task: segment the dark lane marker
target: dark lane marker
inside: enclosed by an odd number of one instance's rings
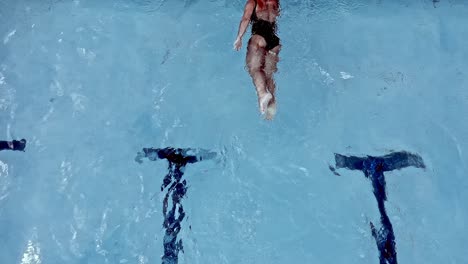
[[[26,140],[24,139],[20,139],[22,140],[4,141],[0,141],[0,151],[4,150],[23,151],[24,153],[26,146]]]
[[[165,234],[163,242],[164,252],[162,259],[162,264],[174,264],[178,263],[178,253],[183,250],[182,240],[177,240],[177,236],[181,228],[181,223],[185,216],[185,213],[181,202],[187,190],[187,186],[186,179],[182,180],[183,175],[187,164],[215,158],[217,154],[208,150],[196,149],[164,148],[165,149],[144,148],[143,151],[138,153],[135,160],[141,164],[143,158],[147,158],[152,161],[163,159],[168,160],[168,172],[165,177],[161,186],[161,191],[167,190],[163,202],[163,209]],[[169,197],[172,203],[168,211]]]
[[[372,183],[374,195],[377,201],[379,210],[381,217],[381,227],[377,230],[371,221],[370,224],[372,235],[375,239],[379,253],[380,264],[397,264],[397,256],[395,238],[392,225],[386,211],[384,203],[387,199],[384,172],[402,169],[408,167],[425,168],[422,158],[419,155],[406,152],[396,152],[380,157],[374,157],[370,156],[364,157],[346,156],[335,153],[336,169],[345,168],[351,170],[359,170],[363,172],[366,178],[370,179]],[[332,172],[336,172],[331,166]]]

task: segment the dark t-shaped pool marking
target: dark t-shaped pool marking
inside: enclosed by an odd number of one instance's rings
[[[185,213],[181,201],[187,190],[187,185],[186,180],[182,180],[185,168],[187,164],[215,158],[217,155],[216,153],[201,149],[191,149],[169,148],[160,149],[150,148],[144,148],[143,151],[138,153],[135,160],[140,163],[145,157],[152,161],[163,159],[168,160],[168,173],[165,177],[161,186],[161,191],[167,189],[163,202],[163,209],[165,234],[163,242],[164,248],[164,254],[162,257],[162,264],[174,264],[178,263],[178,255],[179,251],[183,250],[182,240],[177,240],[177,236],[181,228],[181,223],[185,216]],[[172,201],[172,205],[168,211],[169,197]]]
[[[23,151],[24,153],[26,146],[26,140],[24,139],[20,139],[22,140],[4,141],[0,141],[0,151],[4,150]]]
[[[381,216],[381,227],[377,230],[371,221],[370,224],[372,235],[375,238],[379,253],[380,264],[397,264],[397,258],[395,238],[393,228],[386,211],[384,203],[387,199],[384,172],[400,169],[411,166],[418,168],[425,168],[422,158],[418,155],[406,152],[396,152],[380,157],[374,157],[370,156],[364,157],[345,156],[340,154],[335,154],[336,169],[345,168],[351,170],[359,170],[363,172],[365,176],[371,180],[373,188],[373,192],[378,204],[379,211]]]

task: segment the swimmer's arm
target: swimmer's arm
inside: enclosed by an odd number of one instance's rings
[[[237,38],[240,41],[245,33],[250,21],[255,5],[255,0],[248,0],[246,4],[244,9],[244,13],[242,17],[240,22],[239,27]]]

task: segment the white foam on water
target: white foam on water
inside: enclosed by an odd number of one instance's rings
[[[15,29],[11,31],[4,37],[3,42],[5,44],[6,44],[10,41],[11,37],[13,37],[15,35],[16,31],[16,29]]]

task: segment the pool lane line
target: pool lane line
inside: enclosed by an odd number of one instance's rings
[[[335,153],[336,170],[331,165],[330,168],[335,175],[337,174],[336,169],[345,168],[349,170],[358,170],[363,172],[366,178],[370,179],[372,183],[373,191],[375,197],[377,201],[378,207],[381,217],[380,216],[381,227],[377,229],[374,224],[370,220],[370,227],[372,235],[376,242],[379,253],[379,264],[397,264],[397,257],[395,237],[392,225],[385,209],[385,201],[387,200],[386,185],[384,172],[402,169],[408,167],[425,168],[424,162],[419,155],[410,153],[405,151],[394,152],[384,156],[377,157],[369,156],[365,157],[347,156]]]
[[[178,263],[178,255],[183,249],[182,239],[178,239],[177,236],[181,229],[181,223],[185,216],[185,212],[183,208],[182,201],[187,191],[187,183],[185,179],[182,179],[187,164],[191,164],[205,160],[209,160],[216,157],[218,153],[202,149],[180,148],[143,148],[142,152],[138,152],[137,156],[134,160],[141,164],[144,157],[152,161],[160,160],[164,159],[168,161],[168,172],[165,176],[161,188],[161,192],[166,190],[163,202],[163,213],[164,219],[163,226],[165,229],[165,235],[163,240],[164,254],[162,257],[162,264],[174,264]],[[169,198],[173,202],[169,209]]]

